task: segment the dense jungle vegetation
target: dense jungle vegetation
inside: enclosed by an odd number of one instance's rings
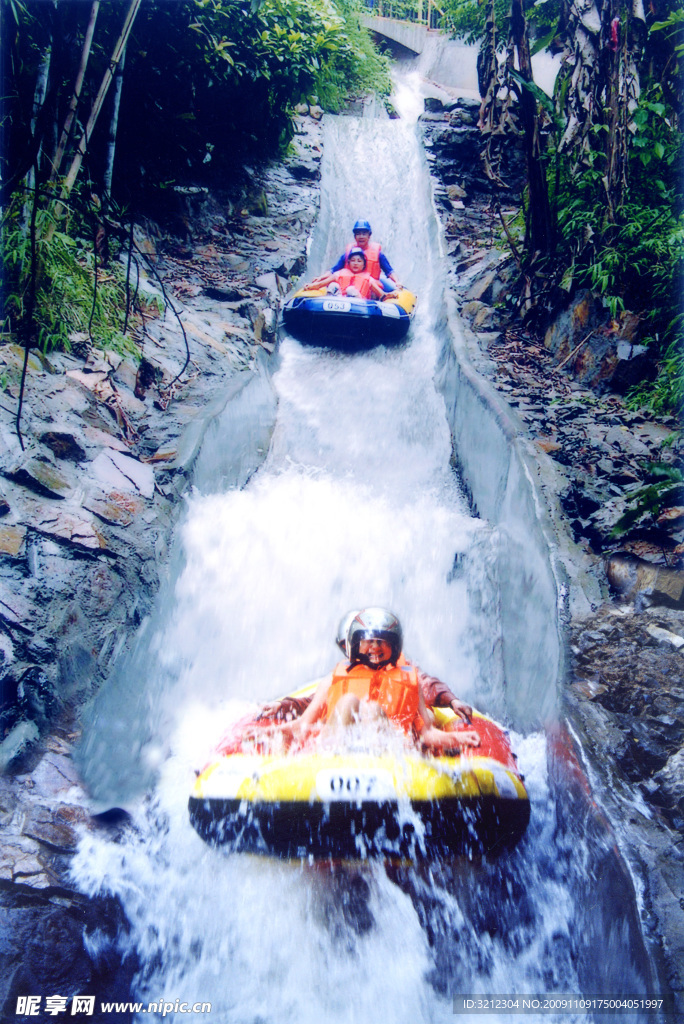
[[[684,399],[684,181],[682,161],[682,106],[684,102],[684,0],[589,0],[583,3],[551,0],[443,0],[442,24],[456,36],[480,43],[479,71],[488,174],[497,181],[501,139],[511,130],[524,138],[528,178],[523,224],[518,236],[521,278],[520,309],[541,322],[575,290],[586,287],[599,294],[614,320],[626,309],[640,317],[639,340],[650,346],[659,367],[656,381],[646,381],[630,395],[631,403],[651,405],[655,411],[680,413]],[[547,96],[535,85],[531,57],[544,48],[561,56],[553,97]]]
[[[120,335],[123,277],[113,261],[93,300],[93,279],[103,232],[111,255],[125,244],[124,224],[163,205],[172,187],[209,185],[238,179],[245,164],[278,153],[292,137],[292,111],[299,101],[318,101],[326,110],[339,110],[353,93],[389,90],[388,65],[360,26],[359,15],[371,0],[59,0],[1,0],[3,27],[2,175],[5,333],[14,332],[25,345],[66,346],[73,331],[96,331],[100,344],[125,344]],[[657,380],[644,382],[631,399],[667,413],[680,410],[684,396],[684,188],[682,176],[682,104],[684,97],[684,0],[550,0],[441,0],[442,25],[454,34],[480,43],[479,71],[487,174],[498,181],[501,140],[514,131],[525,144],[528,181],[520,224],[509,226],[509,240],[520,268],[519,312],[540,325],[577,289],[588,287],[600,295],[613,319],[628,309],[640,318],[640,340],[649,343],[658,367]],[[562,55],[553,98],[535,86],[530,57],[544,47]],[[416,4],[395,0],[393,14],[415,14]]]
[[[155,214],[171,202],[170,189],[239,182],[244,165],[278,153],[292,138],[292,112],[299,101],[320,103],[326,110],[339,110],[352,93],[389,92],[388,62],[374,49],[367,32],[359,27],[359,0],[106,0],[1,0],[3,29],[3,87],[2,150],[5,331],[18,332],[24,342],[45,347],[68,346],[70,333],[86,331],[97,335],[100,345],[122,345],[119,329],[123,304],[123,278],[112,261],[93,298],[94,263],[105,256],[101,239],[106,229],[109,256],[126,243],[115,228],[144,212]]]

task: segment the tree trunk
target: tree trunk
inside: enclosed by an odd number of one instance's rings
[[[70,134],[80,98],[83,82],[91,48],[99,8],[100,0],[94,0],[92,5],[81,55],[80,63],[71,98],[67,115],[64,124],[55,156],[50,181],[54,180],[58,175]]]
[[[37,143],[35,138],[38,125],[39,115],[46,100],[52,51],[52,47],[48,46],[44,52],[39,67],[34,93],[30,133],[34,143],[35,158],[24,180],[27,196],[22,210],[21,225],[22,234],[25,234],[28,228],[31,195],[34,191],[36,186],[36,169],[40,167],[42,152],[42,142]]]
[[[110,121],[106,163],[104,175],[104,201],[107,206],[111,205],[112,184],[118,122],[126,53],[125,48],[116,70],[114,86],[112,113]]]
[[[522,87],[520,96],[521,120],[524,133],[529,189],[529,247],[532,252],[549,253],[553,246],[553,228],[549,200],[545,165],[543,158],[536,98],[532,91]],[[527,83],[534,83],[526,20],[524,14],[522,0],[512,0],[511,15],[511,33],[518,57],[519,74]]]
[[[90,138],[118,64],[121,59],[135,19],[141,4],[142,0],[131,0],[122,30],[113,51],[109,66],[104,75],[89,118],[78,145],[77,150],[62,188],[59,202],[55,205],[53,223],[47,234],[48,241],[54,232],[54,225],[63,213],[63,204],[68,198],[73,188],[81,166]]]

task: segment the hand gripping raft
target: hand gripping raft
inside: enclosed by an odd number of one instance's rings
[[[379,856],[417,859],[448,855],[495,855],[516,845],[524,834],[531,816],[528,796],[505,730],[491,719],[474,711],[472,721],[462,727],[479,733],[480,746],[460,749],[456,727],[453,748],[436,757],[423,752],[412,738],[385,722],[374,743],[361,745],[355,726],[339,742],[315,730],[303,742],[284,751],[274,740],[272,724],[251,716],[235,724],[221,742],[213,758],[196,779],[189,802],[190,820],[201,837],[213,845],[224,844],[233,851],[284,857],[364,859]],[[442,724],[454,718],[452,710],[432,708]],[[312,687],[291,696],[307,697]]]

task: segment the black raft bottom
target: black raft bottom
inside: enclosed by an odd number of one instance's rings
[[[375,856],[430,857],[441,854],[493,855],[516,846],[529,824],[530,804],[524,800],[479,797],[466,800],[462,798],[413,803],[409,805],[366,803],[352,804],[341,802],[304,804],[300,802],[264,803],[255,808],[240,800],[202,800],[191,796],[189,803],[190,819],[198,834],[211,845],[226,845],[234,852],[255,853],[286,858],[311,856],[362,859]]]
[[[395,344],[403,341],[407,334],[410,324],[410,317],[392,318],[380,316],[364,316],[356,313],[328,315],[323,313],[291,311],[285,309],[283,317],[284,327],[291,335],[302,343],[325,348],[332,348],[344,351],[357,351],[384,344]]]

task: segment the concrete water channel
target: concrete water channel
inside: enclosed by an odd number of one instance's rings
[[[638,890],[588,782],[579,745],[559,718],[558,695],[564,672],[562,618],[569,604],[588,600],[544,492],[539,469],[506,408],[480,376],[444,285],[440,234],[422,150],[411,122],[332,117],[327,124],[320,213],[310,248],[308,274],[330,265],[356,216],[368,217],[402,278],[420,297],[408,344],[351,356],[302,346],[287,337],[211,423],[196,462],[193,493],[177,533],[172,575],[133,650],[97,699],[87,730],[86,779],[103,801],[126,804],[136,827],[115,842],[90,834],[77,854],[74,876],[85,892],[111,892],[121,900],[140,964],[136,998],[212,1002],[212,1019],[227,1022],[449,1021],[455,996],[609,996],[645,1000],[662,987],[641,924]],[[326,672],[333,662],[335,625],[345,610],[364,604],[388,604],[402,618],[409,654],[460,694],[509,725],[532,798],[532,822],[518,850],[491,863],[437,863],[395,870],[376,863],[348,870],[235,856],[206,847],[187,824],[187,797],[191,773],[228,721],[246,708]],[[571,1013],[532,1013],[532,1020],[594,1020],[594,1011],[576,1007]],[[655,1020],[653,1014],[637,1007],[626,1020]]]

